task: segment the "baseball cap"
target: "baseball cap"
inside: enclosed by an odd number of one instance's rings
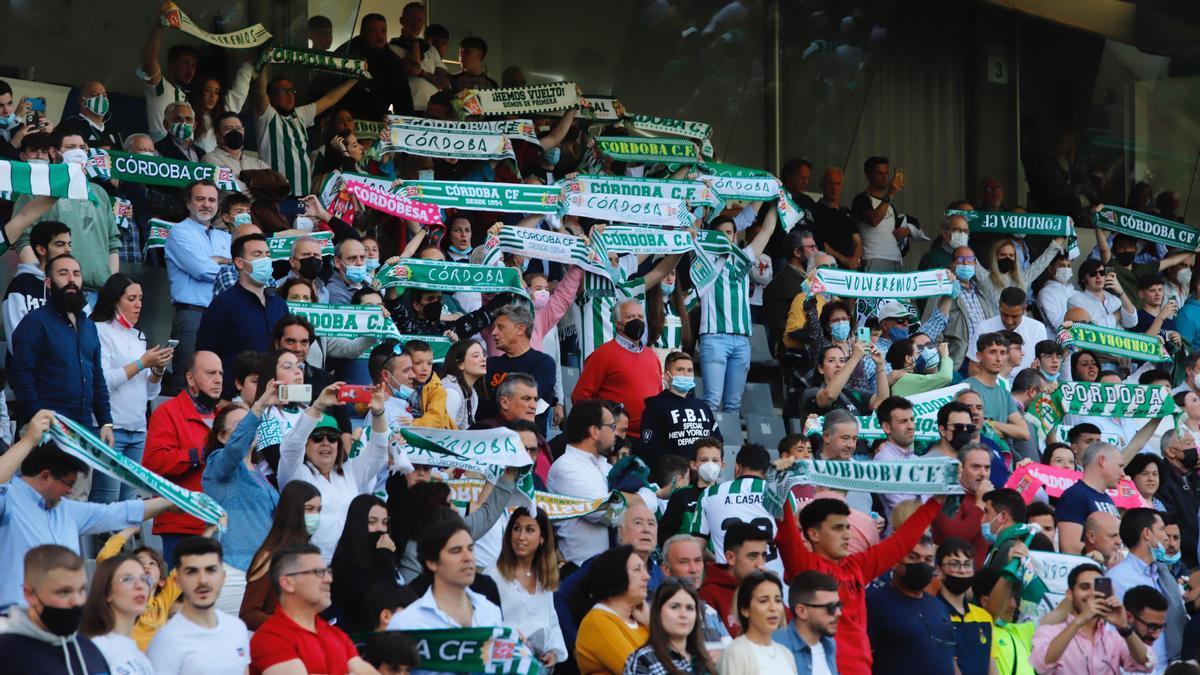
[[[880,302],[877,308],[877,316],[879,320],[890,319],[897,319],[909,317],[910,311],[908,307],[899,301],[890,299],[887,299]]]
[[[314,427],[313,432],[323,428],[329,428],[338,431],[339,429],[337,422],[330,414],[324,414]]]

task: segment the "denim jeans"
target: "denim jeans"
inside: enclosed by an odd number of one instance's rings
[[[136,491],[131,486],[121,483],[115,479],[101,472],[93,471],[93,481],[89,501],[104,504],[132,499],[136,496]],[[114,429],[114,449],[137,464],[141,464],[146,438],[146,431],[129,431],[121,429]]]
[[[722,334],[704,334],[700,336],[699,345],[700,364],[703,381],[703,398],[713,411],[739,412],[749,370],[751,350],[749,337],[744,335]]]

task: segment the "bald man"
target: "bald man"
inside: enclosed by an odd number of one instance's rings
[[[1112,514],[1100,511],[1090,513],[1085,521],[1083,531],[1083,547],[1081,553],[1092,558],[1106,569],[1111,568],[1122,560],[1121,543],[1119,533],[1120,519]]]
[[[150,417],[143,461],[144,466],[183,487],[197,492],[202,491],[201,479],[204,467],[204,448],[222,389],[223,373],[221,359],[214,352],[201,350],[196,352],[184,375],[186,386],[177,396],[159,406]],[[167,513],[155,518],[153,533],[162,537],[164,558],[170,560],[175,545],[185,537],[202,534],[205,526],[198,518],[182,513]]]
[[[81,134],[89,148],[120,149],[121,145],[119,138],[115,132],[106,129],[106,122],[110,117],[110,103],[105,86],[100,81],[89,81],[80,86],[78,102],[79,113],[62,121],[59,128]]]

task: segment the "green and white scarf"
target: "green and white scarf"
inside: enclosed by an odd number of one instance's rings
[[[1128,235],[1136,238],[1190,251],[1200,250],[1200,231],[1187,225],[1128,209],[1106,205],[1100,211],[1092,214],[1092,222],[1098,228]]]
[[[945,217],[960,216],[967,221],[970,231],[994,234],[1007,234],[1040,235],[1066,238],[1068,258],[1074,259],[1080,254],[1076,232],[1071,217],[1062,215],[958,210],[950,209],[945,211]]]
[[[545,671],[533,652],[524,642],[517,629],[508,627],[480,627],[474,628],[411,630],[400,631],[415,643],[420,660],[422,672],[481,673],[509,675],[539,675]]]
[[[483,474],[489,482],[495,483],[506,468],[531,466],[533,462],[516,432],[505,428],[471,431],[454,431],[413,427],[406,427],[399,430],[408,447],[408,457],[413,463],[450,468],[463,469]],[[532,491],[532,483],[528,486]]]
[[[602,153],[614,160],[636,164],[656,163],[669,164],[699,164],[702,160],[695,142],[689,139],[673,138],[644,138],[621,136],[602,136],[595,139],[597,145]]]
[[[624,125],[630,127],[636,132],[642,132],[650,134],[669,134],[686,137],[700,142],[703,156],[710,159],[713,155],[713,147],[711,143],[712,126],[706,123],[642,115],[625,115],[624,120]]]
[[[464,134],[477,134],[497,136],[505,136],[535,144],[540,144],[534,123],[529,119],[465,122],[424,118],[411,116],[393,115],[386,118],[389,125],[393,124],[423,127],[439,131]]]
[[[119,197],[112,197],[114,219],[119,228],[124,229],[128,229],[136,226],[134,220],[134,213],[132,204],[129,200]]]
[[[308,320],[319,337],[326,337],[356,339],[362,337],[376,337],[382,339],[399,339],[399,333],[395,324],[380,306],[370,305],[340,305],[321,303],[304,303],[289,301],[288,306],[289,313],[303,317]]]
[[[1070,342],[1062,346],[1070,346],[1076,349],[1087,350],[1119,358],[1128,358],[1156,363],[1170,361],[1171,357],[1166,354],[1162,341],[1159,337],[1112,328],[1084,323],[1074,323],[1069,330]]]
[[[613,195],[682,201],[694,206],[708,206],[721,209],[723,202],[706,182],[698,181],[582,174],[573,180],[560,183],[568,194],[574,192],[588,194]]]
[[[860,491],[874,493],[933,495],[946,494],[962,494],[963,490],[959,482],[959,461],[946,457],[915,457],[906,461],[894,462],[881,461],[863,462],[827,460],[798,460],[788,471],[790,484],[812,485],[846,491]]]
[[[467,115],[504,115],[546,113],[577,107],[579,102],[576,83],[570,82],[559,82],[521,87],[486,89],[467,89],[460,93],[456,103]]]
[[[0,191],[19,194],[85,200],[90,198],[84,167],[76,163],[40,164],[8,160],[0,160]]]
[[[405,181],[391,190],[412,200],[460,210],[495,211],[519,213],[558,213],[561,205],[563,191],[557,186],[499,183],[455,181],[417,180]]]
[[[693,250],[693,239],[691,231],[663,229],[625,225],[608,225],[600,235],[593,232],[592,240],[601,242],[605,252],[640,254],[638,255],[669,255],[686,253]]]
[[[782,189],[781,184],[775,176],[767,172],[740,166],[710,162],[705,164],[706,173],[699,178],[710,184],[718,195],[726,201],[772,201],[778,198]]]
[[[149,225],[148,235],[144,244],[144,250],[149,250],[155,248],[163,248],[170,231],[174,224],[157,218],[150,218]]]
[[[363,142],[364,140],[377,141],[387,125],[383,122],[370,120],[354,119],[354,134],[359,141]]]
[[[926,442],[936,442],[940,440],[940,435],[937,429],[937,413],[945,405],[953,400],[958,392],[968,387],[966,383],[962,383],[906,397],[912,405],[915,425],[915,440]],[[876,414],[857,417],[859,427],[858,438],[872,440],[887,438]],[[820,433],[824,430],[824,416],[808,418],[805,425],[805,434]]]
[[[608,275],[607,261],[586,244],[584,240],[573,235],[532,228],[503,225],[497,235],[490,235],[484,245],[485,252],[482,261],[482,265],[500,265],[503,253],[517,254],[527,258],[547,260],[570,265],[577,265],[590,272],[603,275]]]
[[[321,256],[332,256],[335,251],[332,232],[313,232],[305,235],[274,235],[267,238],[268,247],[272,260],[285,260],[290,258],[291,250],[295,241],[303,237],[314,238],[322,244]]]
[[[1049,433],[1067,414],[1136,419],[1156,419],[1180,413],[1168,387],[1160,385],[1138,385],[1079,382],[1064,382],[1050,395],[1043,394],[1032,403],[1034,415],[1042,425],[1044,432]]]
[[[950,295],[955,284],[959,283],[949,271],[944,269],[922,271],[907,273],[868,273],[823,267],[816,270],[816,281],[812,286],[813,292],[824,292],[837,297],[876,298],[918,298]]]
[[[581,119],[601,121],[616,121],[622,119],[625,113],[624,107],[619,99],[604,97],[579,97],[579,111],[578,115]]]
[[[516,159],[511,141],[507,135],[433,128],[426,125],[407,124],[396,122],[389,122],[386,133],[377,147],[379,153],[403,153],[412,155],[445,158],[480,160],[495,160]]]
[[[258,61],[259,68],[265,64],[281,64],[302,67],[314,70],[345,75],[360,79],[372,79],[366,68],[366,61],[362,59],[338,55],[331,52],[322,52],[305,49],[282,47],[270,47],[261,52]]]
[[[420,259],[403,259],[397,263],[384,265],[377,270],[373,283],[377,289],[398,288],[417,288],[425,290],[455,293],[465,291],[494,294],[507,292],[528,298],[518,270],[514,268]]]
[[[570,192],[565,195],[565,213],[569,215],[582,216],[610,222],[642,224],[673,228],[688,228],[695,224],[696,218],[682,201],[649,197]]]
[[[255,24],[247,28],[230,33],[214,34],[203,30],[173,2],[166,2],[162,10],[160,20],[163,26],[177,29],[184,33],[213,45],[228,48],[251,48],[261,46],[272,39],[272,35],[260,24]]]
[[[47,433],[63,451],[83,461],[91,467],[146,494],[161,496],[188,514],[210,524],[217,524],[227,513],[216,501],[204,493],[190,491],[145,468],[139,463],[128,458],[122,453],[108,446],[84,426],[62,415],[57,414]]]
[[[213,180],[219,190],[236,192],[240,189],[233,171],[226,167],[153,156],[132,154],[114,150],[110,151],[98,151],[88,162],[89,173],[104,178],[110,178],[135,183],[174,187],[184,187],[197,180]]]
[[[736,278],[748,273],[753,262],[746,253],[721,232],[714,230],[698,230],[694,241],[693,250],[694,254],[690,271],[693,284],[698,295],[703,295],[718,278],[726,266],[733,265],[730,269],[730,276]]]

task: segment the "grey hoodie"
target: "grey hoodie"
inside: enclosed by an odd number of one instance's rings
[[[0,638],[0,654],[5,654],[0,666],[0,673],[38,673],[42,675],[60,674],[71,675],[107,675],[109,671],[106,661],[97,647],[85,637],[77,633],[65,638],[46,631],[35,624],[26,611],[18,611],[14,608],[7,630]]]

